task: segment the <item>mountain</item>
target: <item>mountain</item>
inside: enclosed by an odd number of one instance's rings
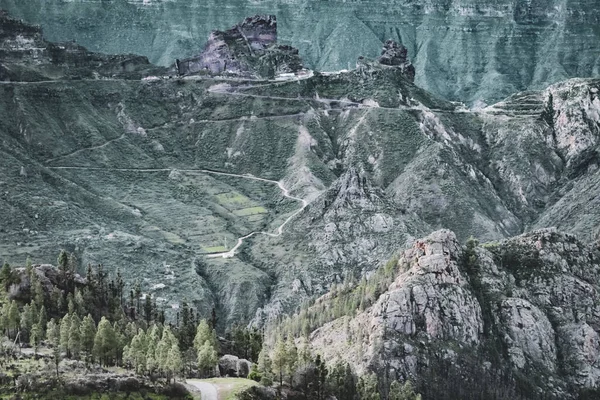
[[[375,370],[383,382],[411,379],[426,398],[446,399],[467,398],[594,398],[597,394],[600,366],[598,358],[600,347],[598,298],[599,294],[600,248],[597,243],[591,246],[578,241],[574,236],[561,233],[554,229],[543,229],[506,240],[481,246],[471,243],[464,249],[451,231],[442,230],[420,239],[386,266],[386,280],[383,290],[373,298],[372,305],[325,322],[310,334],[311,347],[329,362],[347,361],[361,374]],[[301,314],[303,319],[313,321],[320,315],[332,313],[357,300],[364,299],[365,284],[354,287],[339,287],[337,291],[318,300]],[[581,397],[587,388],[591,390],[586,397]]]
[[[0,209],[0,256],[15,263],[31,255],[35,262],[54,262],[60,247],[75,253],[81,265],[103,263],[111,272],[119,268],[128,281],[140,279],[144,291],[155,296],[160,305],[174,311],[185,298],[207,316],[216,307],[221,329],[241,321],[259,324],[296,309],[302,301],[322,294],[349,277],[370,276],[380,265],[421,237],[441,228],[453,230],[459,243],[473,235],[484,241],[502,240],[535,229],[555,226],[590,243],[598,236],[599,207],[592,207],[600,198],[598,145],[600,124],[600,79],[576,79],[555,84],[543,90],[518,93],[497,104],[476,111],[438,98],[417,86],[419,70],[408,61],[405,47],[389,41],[378,59],[359,59],[355,70],[339,73],[287,73],[265,80],[252,69],[237,75],[175,74],[174,70],[155,66],[136,56],[108,56],[91,53],[76,44],[53,44],[44,40],[39,29],[2,14],[0,105]],[[289,59],[274,57],[274,72]],[[253,64],[263,53],[249,56]],[[228,47],[237,56],[237,47]]]
[[[84,0],[73,1],[53,0],[0,0],[0,7],[8,10],[15,16],[43,26],[49,39],[55,41],[75,40],[94,51],[116,54],[134,53],[146,56],[154,63],[165,66],[171,65],[177,58],[192,57],[201,48],[212,29],[227,29],[251,14],[277,14],[280,25],[279,42],[297,47],[307,66],[313,69],[328,71],[353,68],[359,55],[374,58],[383,42],[391,38],[407,47],[416,67],[418,85],[441,97],[470,104],[493,103],[521,90],[542,90],[550,84],[573,77],[593,77],[599,74],[600,33],[599,29],[600,11],[595,0],[551,0],[547,1],[515,0],[486,1],[478,0],[364,0],[356,1],[292,0],[283,2],[271,0],[252,1],[232,0],[126,0],[106,1]]]

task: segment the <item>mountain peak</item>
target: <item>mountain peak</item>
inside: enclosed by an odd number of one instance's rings
[[[240,23],[225,31],[216,30],[211,33],[203,51],[197,56],[182,60],[177,60],[175,67],[179,75],[188,75],[205,73],[216,75],[226,73],[251,78],[266,78],[273,77],[279,73],[293,73],[302,69],[302,64],[297,49],[290,46],[282,46],[277,44],[277,20],[275,15],[257,15],[245,19]]]

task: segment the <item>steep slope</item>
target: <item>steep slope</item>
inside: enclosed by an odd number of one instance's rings
[[[124,0],[105,2],[90,0],[67,2],[60,0],[0,0],[0,8],[8,9],[14,15],[43,26],[49,38],[56,41],[75,40],[93,50],[116,54],[123,53],[141,53],[155,63],[166,66],[178,59],[196,55],[212,29],[227,29],[247,16],[257,14],[277,14],[281,29],[280,40],[297,48],[308,66],[320,70],[353,69],[358,56],[376,57],[380,44],[390,38],[402,43],[408,48],[417,70],[417,85],[445,98],[470,104],[482,102],[490,104],[518,91],[528,89],[542,89],[552,83],[573,77],[598,76],[600,66],[599,27],[600,10],[594,0],[567,0],[533,1],[518,0],[484,1],[479,0],[423,1],[400,0],[322,1],[295,0],[291,1],[209,0]]]
[[[396,379],[412,379],[427,398],[471,398],[476,392],[483,398],[513,392],[513,398],[576,398],[580,390],[599,388],[600,371],[599,298],[600,249],[597,245],[587,246],[572,236],[548,228],[501,242],[463,249],[451,231],[439,231],[417,241],[387,268],[393,273],[392,282],[376,299],[372,306],[353,316],[346,316],[327,323],[309,334],[313,349],[330,361],[342,359],[355,366],[359,374],[371,370],[377,371],[383,385]],[[311,308],[316,312],[342,306],[354,295],[350,288],[341,290],[319,301]],[[459,379],[462,385],[455,385],[454,379]]]
[[[403,47],[388,42],[379,60],[360,59],[356,70],[332,74],[306,74],[272,80],[248,79],[242,76],[196,75],[179,78],[164,76],[165,70],[143,62],[115,71],[113,61],[122,58],[91,54],[79,47],[59,62],[48,55],[51,44],[44,41],[38,29],[13,20],[14,29],[2,38],[1,48],[10,50],[11,57],[1,61],[9,70],[26,69],[36,74],[6,75],[0,83],[1,191],[0,257],[19,263],[30,253],[39,262],[53,262],[60,246],[75,252],[82,264],[103,262],[111,271],[120,267],[128,280],[143,278],[144,291],[153,293],[163,306],[175,309],[185,296],[207,315],[213,306],[219,310],[223,327],[233,322],[266,319],[294,309],[302,300],[325,292],[349,275],[367,275],[413,238],[441,228],[454,229],[460,241],[474,235],[486,241],[518,235],[532,226],[545,227],[560,224],[564,230],[591,237],[599,211],[586,208],[578,192],[596,198],[599,80],[570,80],[543,91],[521,93],[493,106],[473,112],[461,104],[440,100],[414,84],[415,73]],[[244,237],[233,258],[230,250]],[[16,45],[24,36],[28,45]],[[560,204],[569,201],[571,211]]]

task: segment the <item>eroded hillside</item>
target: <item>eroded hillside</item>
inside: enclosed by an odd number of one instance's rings
[[[236,321],[261,321],[294,309],[302,300],[320,294],[350,274],[367,274],[414,238],[441,228],[453,229],[462,242],[472,234],[486,241],[511,237],[535,227],[558,226],[587,240],[594,237],[599,214],[587,204],[600,198],[598,179],[599,80],[570,80],[539,92],[521,93],[491,107],[475,110],[439,99],[415,85],[408,61],[360,60],[357,70],[336,74],[307,73],[270,80],[204,75],[180,77],[146,63],[97,56],[92,67],[85,67],[90,55],[80,48],[59,59],[47,56],[52,48],[33,28],[31,41],[22,31],[5,34],[3,46],[11,50],[12,58],[3,59],[3,71],[27,71],[27,75],[7,74],[0,83],[1,208],[0,255],[18,264],[29,254],[41,258],[36,262],[52,262],[62,246],[76,253],[81,263],[102,263],[111,270],[120,267],[129,280],[141,278],[145,291],[155,294],[165,307],[176,307],[185,297],[206,313],[217,306],[223,326]],[[225,257],[242,236],[265,231],[245,239],[232,257]],[[71,75],[77,65],[88,73]]]

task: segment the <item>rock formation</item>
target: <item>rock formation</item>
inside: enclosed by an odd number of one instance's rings
[[[49,43],[43,38],[41,28],[10,17],[7,12],[1,12],[0,17],[0,81],[40,81],[60,78],[75,79],[108,77],[112,78],[117,77],[123,79],[134,78],[138,79],[146,74],[163,72],[164,68],[152,66],[145,57],[136,55],[122,55],[112,56],[89,52],[87,49],[73,42],[55,43]]]
[[[401,44],[399,44],[392,40],[387,40],[384,45],[381,55],[377,59],[380,64],[400,68],[404,74],[408,77],[409,80],[414,81],[415,75],[415,69],[408,59],[407,55],[408,51],[406,47]]]
[[[329,71],[351,68],[359,54],[371,58],[377,57],[383,40],[390,38],[407,46],[417,72],[417,84],[441,97],[471,104],[484,102],[492,104],[518,91],[528,89],[541,90],[553,83],[570,78],[598,76],[600,45],[597,27],[600,11],[595,2],[582,0],[563,1],[469,0],[387,1],[384,6],[377,1],[312,1],[302,0],[276,1],[230,0],[225,7],[222,0],[139,1],[135,0],[104,2],[85,0],[70,2],[51,0],[0,0],[0,6],[31,23],[41,24],[50,39],[61,42],[73,39],[92,50],[115,54],[136,53],[147,56],[151,62],[166,66],[172,64],[174,59],[197,55],[199,41],[204,41],[214,27],[224,29],[253,14],[276,13],[285,42],[299,49],[306,66],[314,70]]]
[[[289,73],[296,72],[302,69],[301,61],[298,55],[298,50],[288,46],[277,45],[277,21],[275,16],[258,16],[247,18],[241,23],[226,31],[212,31],[204,49],[199,56],[182,60],[177,60],[175,67],[178,75],[188,75],[202,72],[217,75],[226,73],[249,77],[273,77],[279,73]]]
[[[598,388],[600,375],[600,285],[600,247],[583,245],[575,237],[547,228],[498,243],[491,243],[475,249],[476,261],[473,269],[468,269],[464,251],[451,231],[439,231],[417,241],[398,258],[396,279],[372,307],[352,318],[345,317],[327,324],[313,332],[310,338],[314,349],[329,359],[344,359],[361,371],[372,369],[389,374],[390,378],[411,379],[418,382],[425,378],[425,371],[441,359],[450,360],[457,374],[470,353],[478,354],[478,365],[484,365],[487,358],[496,369],[506,363],[519,373],[528,376],[533,386],[542,385],[537,390],[563,398],[575,397],[578,389]],[[500,360],[488,358],[493,354],[499,355]],[[572,384],[577,390],[569,390]]]

